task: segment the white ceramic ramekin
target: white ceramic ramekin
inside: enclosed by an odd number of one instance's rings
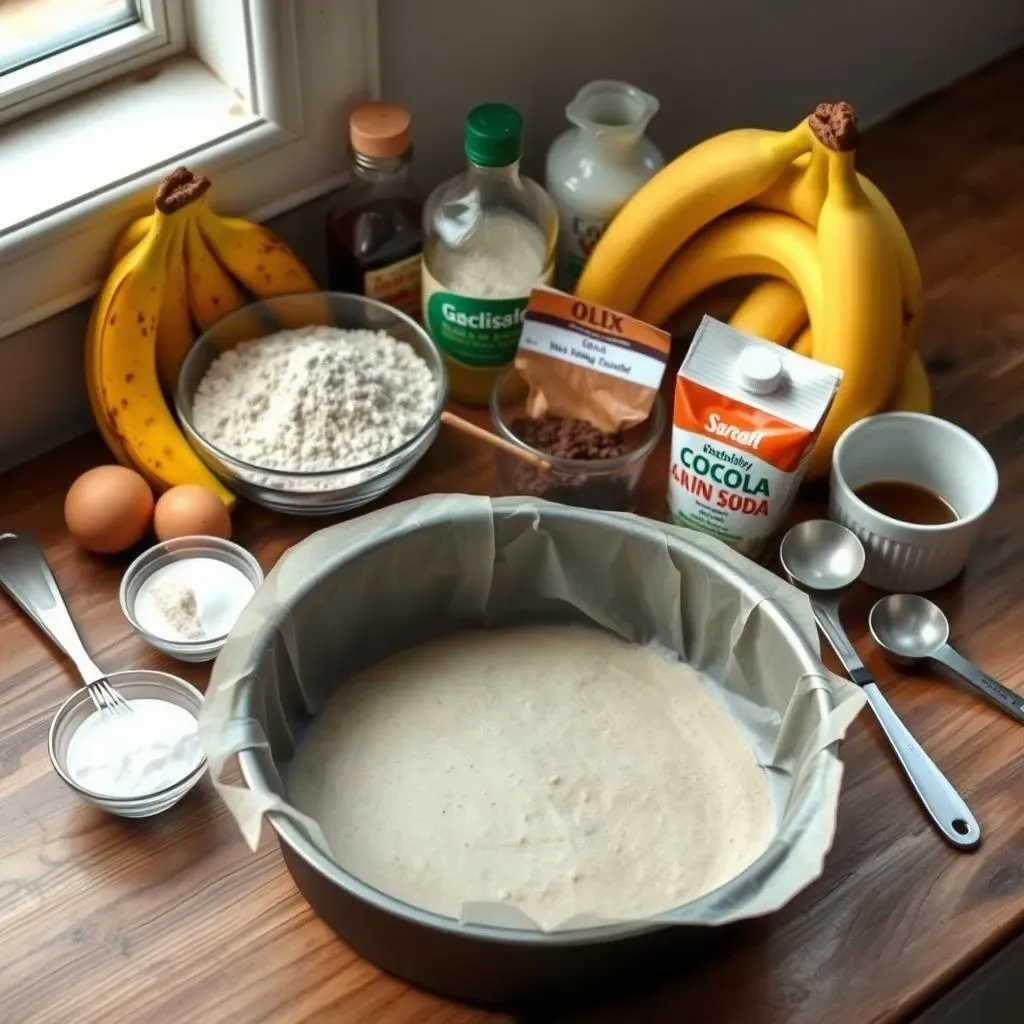
[[[963,569],[998,490],[998,473],[992,457],[976,438],[951,422],[925,414],[900,412],[879,414],[854,424],[842,434],[833,452],[831,474],[830,517],[855,532],[866,550],[866,563],[861,579],[870,585],[889,591],[918,593],[934,589],[952,580]],[[953,523],[929,526],[902,522],[878,512],[859,499],[853,491],[869,483],[882,480],[905,481],[929,489],[946,500],[959,516]]]

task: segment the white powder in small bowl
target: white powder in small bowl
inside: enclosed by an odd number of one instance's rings
[[[201,762],[203,754],[198,738],[196,717],[187,709],[161,699],[142,698],[129,700],[130,715],[94,710],[71,735],[66,756],[67,773],[77,785],[103,797],[114,798],[144,797],[160,792],[184,780]]]
[[[214,557],[197,556],[178,559],[157,569],[142,582],[135,596],[132,611],[142,631],[167,641],[178,642],[212,641],[227,636],[255,591],[252,581],[235,566]]]
[[[204,638],[206,634],[198,614],[198,605],[195,591],[187,584],[169,580],[156,582],[152,587],[151,592],[155,605],[170,627],[183,637],[190,640],[199,640]]]

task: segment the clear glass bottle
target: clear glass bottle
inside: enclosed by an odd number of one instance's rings
[[[352,292],[383,301],[418,320],[420,311],[421,231],[421,205],[414,195],[412,182],[411,115],[401,106],[383,102],[364,103],[353,110],[349,120],[352,178],[326,220],[329,283],[332,290]]]
[[[558,288],[572,290],[594,246],[617,211],[665,163],[660,151],[643,133],[660,106],[656,98],[628,83],[601,79],[582,87],[566,109],[566,117],[576,127],[566,130],[552,144],[547,157],[545,185],[559,211],[561,221],[557,274]]]
[[[446,357],[452,398],[471,404],[485,405],[499,372],[514,359],[526,303],[534,285],[552,282],[559,220],[553,202],[541,186],[519,174],[519,162],[522,150],[522,118],[515,109],[499,103],[475,107],[466,118],[464,141],[468,170],[436,188],[427,201],[424,211],[423,321]]]

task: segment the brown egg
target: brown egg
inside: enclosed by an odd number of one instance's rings
[[[78,477],[67,492],[64,507],[65,520],[69,533],[86,549],[103,554],[111,554],[123,551],[135,545],[146,533],[151,523],[154,505],[152,491],[144,478],[133,470],[119,465],[104,465],[89,470]]]
[[[231,521],[227,508],[216,494],[199,485],[178,485],[165,492],[157,501],[154,514],[154,526],[157,537],[162,541],[188,535],[205,535],[231,539]]]

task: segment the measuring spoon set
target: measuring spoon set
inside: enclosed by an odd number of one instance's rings
[[[781,566],[790,582],[808,594],[816,623],[853,682],[863,688],[868,702],[916,794],[942,835],[957,849],[972,850],[981,842],[981,828],[966,803],[908,730],[879,689],[875,679],[856,652],[840,622],[841,599],[860,576],[865,564],[865,550],[854,532],[831,520],[812,520],[794,526],[784,535],[779,552]],[[876,643],[894,664],[907,665],[934,660],[959,676],[964,683],[1017,721],[1024,724],[1024,698],[985,673],[948,644],[949,623],[937,605],[919,595],[893,594],[876,602],[869,613],[869,629]]]

